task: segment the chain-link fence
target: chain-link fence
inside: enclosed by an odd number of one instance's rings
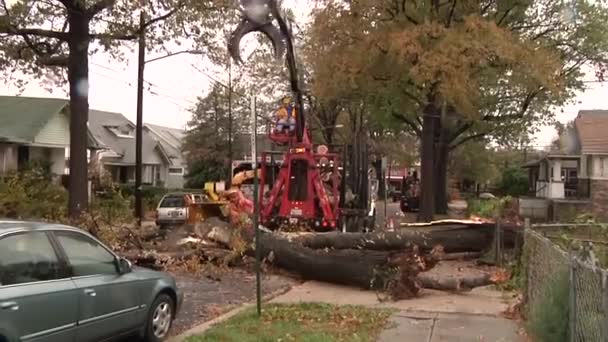
[[[567,252],[558,244],[537,231],[542,225],[527,227],[524,236],[524,244],[522,260],[526,270],[524,299],[530,327],[536,335],[540,335],[542,341],[561,341],[601,342],[608,341],[608,271],[588,262],[585,253],[571,251]]]

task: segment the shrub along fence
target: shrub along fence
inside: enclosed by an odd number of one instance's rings
[[[594,246],[608,243],[608,240],[572,237],[577,235],[576,229],[596,229],[605,233],[605,228],[598,225],[530,225],[527,220],[524,236],[524,244],[522,262],[525,267],[525,281],[524,298],[529,330],[539,341],[608,341],[608,271],[600,265],[601,260],[597,260],[595,256],[601,253],[600,249],[594,252]],[[574,233],[569,235],[565,231]]]

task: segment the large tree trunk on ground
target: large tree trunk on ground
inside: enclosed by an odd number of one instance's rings
[[[422,287],[456,291],[487,284],[487,277],[471,279],[434,278],[420,273],[432,269],[445,252],[458,251],[483,250],[492,244],[494,230],[493,225],[478,225],[474,227],[452,225],[428,232],[412,231],[368,233],[285,234],[262,232],[259,242],[260,254],[269,262],[283,269],[300,275],[305,279],[355,286],[366,289],[375,289],[386,293],[393,299],[405,299],[415,297]],[[205,228],[205,237],[235,249],[248,246],[244,252],[251,256],[255,255],[252,231],[247,229],[238,231],[230,227],[227,223],[216,220]]]
[[[438,109],[433,103],[429,103],[423,110],[423,121],[421,145],[421,172],[420,205],[418,219],[420,221],[432,221],[435,211],[435,201],[434,197],[435,191],[434,183],[435,179],[434,161],[435,147],[434,149],[435,135],[435,122],[439,113]]]
[[[271,234],[262,234],[260,241],[260,247],[264,256],[270,256],[270,261],[274,264],[289,271],[295,272],[304,278],[356,286],[367,289],[372,287],[376,269],[388,264],[390,253],[378,251],[346,250],[328,251],[309,249],[276,237]]]
[[[88,72],[89,24],[89,20],[83,11],[69,10],[68,18],[70,31],[68,69],[68,73],[70,100],[70,116],[69,189],[69,214],[71,218],[78,218],[84,212],[88,210],[88,174],[87,151],[88,129],[87,125],[89,108],[88,99],[89,81]]]
[[[267,257],[272,263],[286,270],[297,273],[305,279],[322,281],[339,284],[355,286],[365,289],[373,289],[387,292],[392,299],[405,299],[415,297],[418,293],[421,287],[420,283],[417,277],[420,272],[428,270],[435,266],[436,260],[430,255],[419,255],[416,247],[401,250],[397,252],[389,252],[365,250],[316,250],[310,249],[271,234],[266,233],[261,236],[259,244],[261,249],[262,255]]]
[[[294,240],[300,242],[303,246],[314,249],[322,249],[326,248],[341,249],[392,250],[397,250],[411,247],[416,244],[423,251],[428,251],[436,246],[441,245],[446,253],[471,252],[479,252],[490,248],[494,240],[495,224],[469,225],[453,225],[430,229],[402,229],[398,231],[366,233],[345,233],[335,232],[320,234],[306,234],[298,236]],[[515,245],[516,234],[514,229],[504,229],[504,242],[506,247]]]

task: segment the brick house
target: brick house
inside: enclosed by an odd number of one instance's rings
[[[578,181],[578,186],[577,191],[581,196],[589,198],[591,202],[592,212],[601,217],[608,218],[608,110],[587,110],[585,111],[580,111],[578,116],[575,120],[575,133],[576,151],[580,156]]]
[[[544,154],[540,159],[529,162],[524,167],[528,169],[531,194],[537,199],[543,199],[548,210],[548,217],[558,221],[561,215],[574,212],[590,212],[601,218],[608,219],[608,110],[580,110],[572,125],[559,137],[559,146]],[[519,202],[526,201],[532,203],[530,199],[525,199]]]

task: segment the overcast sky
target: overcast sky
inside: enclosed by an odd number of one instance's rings
[[[189,109],[194,106],[196,98],[208,90],[211,82],[206,74],[226,83],[227,75],[219,75],[212,71],[213,66],[203,60],[201,56],[181,55],[148,64],[145,72],[146,86],[144,105],[144,122],[179,128],[184,128],[191,115]],[[89,100],[91,108],[122,113],[135,122],[136,103],[137,51],[127,53],[127,60],[123,63],[109,60],[107,56],[100,54],[90,57],[90,96]],[[588,90],[577,97],[577,102],[558,111],[557,118],[564,122],[574,119],[579,109],[608,109],[604,98],[608,89],[605,84],[590,83]],[[39,97],[66,97],[68,88],[50,93],[33,80],[21,95]],[[286,0],[284,5],[300,15],[299,21],[305,21],[310,12],[306,1]],[[536,146],[548,145],[556,133],[551,127],[544,127],[537,136]],[[0,85],[0,95],[17,95],[17,89],[10,84]]]

